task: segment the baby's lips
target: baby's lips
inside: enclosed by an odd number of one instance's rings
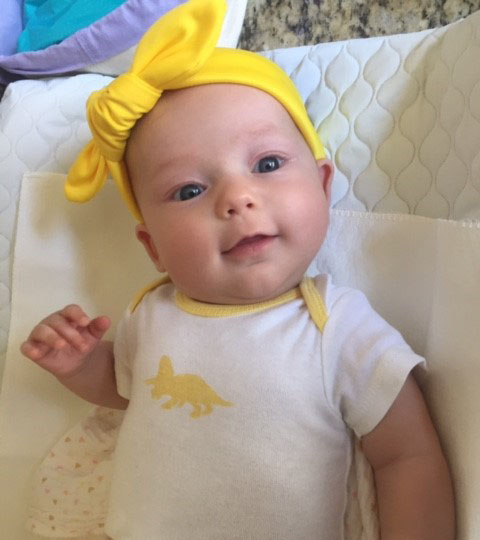
[[[237,258],[255,256],[259,254],[271,244],[277,237],[277,235],[256,234],[251,236],[244,237],[240,240],[231,248],[221,254]]]
[[[246,235],[242,237],[236,242],[227,249],[221,252],[223,254],[227,254],[232,251],[239,247],[246,245],[253,244],[264,239],[271,238],[275,237],[277,235],[273,235],[261,233],[256,233],[252,235]]]

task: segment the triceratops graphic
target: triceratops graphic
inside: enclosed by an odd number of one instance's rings
[[[199,376],[190,374],[183,374],[175,375],[170,357],[163,355],[160,360],[158,373],[155,377],[147,379],[145,383],[153,385],[151,393],[153,399],[159,399],[164,395],[168,395],[172,398],[161,406],[166,409],[170,409],[176,406],[181,408],[185,403],[189,403],[193,408],[191,415],[192,418],[197,418],[201,416],[210,414],[213,410],[213,405],[217,405],[225,407],[231,406],[234,404],[224,400]]]

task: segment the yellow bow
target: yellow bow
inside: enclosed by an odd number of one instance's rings
[[[164,91],[212,83],[237,83],[255,87],[271,94],[285,107],[302,133],[317,159],[325,156],[323,148],[309,119],[302,100],[292,81],[276,64],[257,54],[241,50],[215,48],[221,29],[226,10],[226,0],[190,0],[166,14],[149,29],[140,42],[130,71],[120,76],[103,89],[92,94],[87,103],[87,116],[93,139],[88,143],[71,168],[65,186],[66,195],[69,200],[80,202],[88,201],[98,193],[111,173],[128,207],[137,220],[142,221],[142,217],[131,188],[123,157],[130,133],[136,122],[153,108]]]
[[[137,120],[152,109],[166,88],[175,87],[201,67],[212,52],[218,40],[226,8],[224,0],[191,0],[168,13],[154,24],[141,40],[130,71],[120,76],[105,88],[92,94],[87,102],[87,118],[94,138],[84,149],[70,169],[65,188],[67,198],[72,201],[83,202],[91,199],[103,186],[110,171],[114,177],[129,207],[137,219],[142,220],[130,188],[125,166],[120,165],[130,133]],[[210,28],[208,32],[203,31],[201,26]]]

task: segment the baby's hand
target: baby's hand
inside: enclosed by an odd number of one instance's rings
[[[97,345],[112,323],[108,317],[102,316],[91,320],[78,305],[69,305],[63,309],[50,315],[35,326],[27,340],[22,344],[20,349],[23,354],[43,368],[60,378],[69,377],[82,370],[86,363],[90,353]]]

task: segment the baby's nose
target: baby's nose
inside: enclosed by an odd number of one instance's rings
[[[246,185],[237,183],[224,188],[217,201],[217,214],[222,218],[230,218],[255,209],[259,206],[255,195],[252,189]]]

